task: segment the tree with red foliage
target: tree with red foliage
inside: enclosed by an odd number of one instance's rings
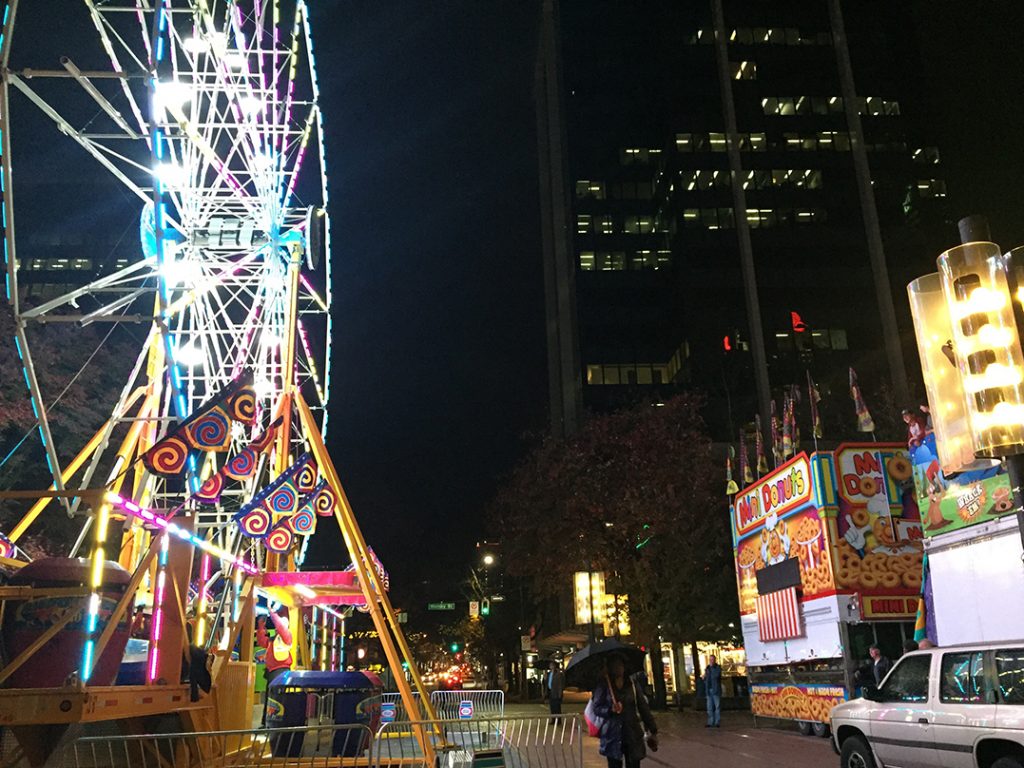
[[[721,477],[701,415],[702,399],[694,394],[683,394],[658,407],[644,406],[590,418],[578,435],[564,442],[546,439],[531,452],[502,487],[493,503],[508,554],[504,562],[511,573],[531,582],[535,596],[553,595],[570,585],[573,573],[589,567],[605,572],[621,594],[627,594],[632,635],[653,648],[656,691],[664,698],[658,637],[681,641],[732,637],[738,612],[726,498],[720,493]]]

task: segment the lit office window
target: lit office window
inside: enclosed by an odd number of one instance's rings
[[[595,268],[595,253],[592,251],[581,251],[579,255],[579,262],[581,270],[588,271],[593,271]]]
[[[92,269],[92,260],[85,258],[77,258],[72,260],[71,264],[71,268],[77,270],[88,270]]]
[[[661,269],[669,267],[672,261],[672,254],[670,250],[657,250],[657,257],[656,268]]]
[[[940,162],[939,151],[937,147],[922,147],[914,150],[912,154],[912,158],[915,163],[922,164],[937,164]]]
[[[592,221],[591,215],[587,214],[577,214],[577,234],[589,234],[593,232]]]
[[[605,186],[603,182],[592,181],[588,180],[577,180],[576,185],[576,197],[580,199],[605,199]]]
[[[648,216],[625,216],[623,224],[623,232],[627,234],[650,234],[655,232],[655,227],[653,218]]]
[[[945,181],[938,179],[926,179],[917,181],[917,188],[921,197],[932,198],[945,198],[947,193]]]
[[[710,133],[709,137],[711,149],[714,152],[723,152],[727,151],[726,135],[723,133]]]
[[[757,79],[756,68],[756,63],[752,61],[734,61],[730,63],[730,73],[733,80],[753,80]]]
[[[600,385],[604,384],[602,366],[598,365],[586,365],[587,377],[587,384],[596,385]]]
[[[676,147],[678,152],[693,152],[693,147],[692,134],[688,133],[676,133]]]
[[[761,152],[766,151],[767,147],[766,133],[740,134],[740,147],[741,151],[752,151]]]
[[[614,224],[612,216],[599,216],[596,221],[597,231],[601,234],[607,235],[610,234],[614,234]]]

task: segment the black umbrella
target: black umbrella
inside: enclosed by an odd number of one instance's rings
[[[645,652],[633,646],[627,645],[614,638],[607,638],[584,647],[575,653],[565,671],[566,683],[590,690],[604,677],[606,660],[612,655],[618,655],[624,660],[626,675],[644,670]]]

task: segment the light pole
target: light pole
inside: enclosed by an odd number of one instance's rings
[[[921,277],[907,286],[941,465],[946,473],[971,469],[972,459],[1005,460],[1021,539],[1024,545],[1024,355],[1020,341],[1024,331],[1024,307],[1016,269],[1024,273],[1024,263],[1014,265],[1010,253],[1003,253],[998,245],[987,240],[987,227],[979,217],[971,217],[960,222],[962,244],[943,253],[936,261],[940,272]]]

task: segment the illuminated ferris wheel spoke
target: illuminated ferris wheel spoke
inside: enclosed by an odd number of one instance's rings
[[[152,324],[107,424],[108,432],[88,461],[82,483],[87,485],[117,446],[111,438],[118,423],[130,423],[141,404],[129,397],[141,388],[153,394],[151,425],[140,434],[138,452],[154,442],[174,420],[184,418],[244,371],[253,371],[263,423],[270,417],[289,386],[301,390],[326,430],[326,407],[330,391],[330,240],[322,130],[307,8],[304,2],[192,0],[83,0],[95,36],[70,37],[61,72],[42,69],[17,47],[3,82],[6,93],[25,98],[12,104],[13,113],[37,109],[138,200],[140,243],[136,260],[60,295],[18,310],[19,323],[72,321],[76,324],[146,322]],[[222,506],[198,509],[198,526],[232,547],[231,513],[256,480],[228,494]],[[152,505],[172,508],[186,499],[186,490],[128,466],[134,488]],[[18,161],[18,120],[14,120],[14,152],[3,156],[5,181]],[[95,51],[109,59],[109,70],[82,70],[77,62],[93,61]],[[244,445],[265,423],[234,433],[232,449]],[[216,462],[196,463],[191,489]],[[284,370],[286,350],[294,348],[294,369]],[[51,460],[54,482],[60,486],[61,468]],[[98,114],[83,126],[75,124],[80,114]],[[34,375],[26,336],[27,378]],[[10,254],[15,246],[12,225],[6,233]],[[48,433],[48,417],[42,410],[41,432]],[[34,400],[41,403],[39,388],[30,386]],[[292,273],[299,270],[294,303]]]

